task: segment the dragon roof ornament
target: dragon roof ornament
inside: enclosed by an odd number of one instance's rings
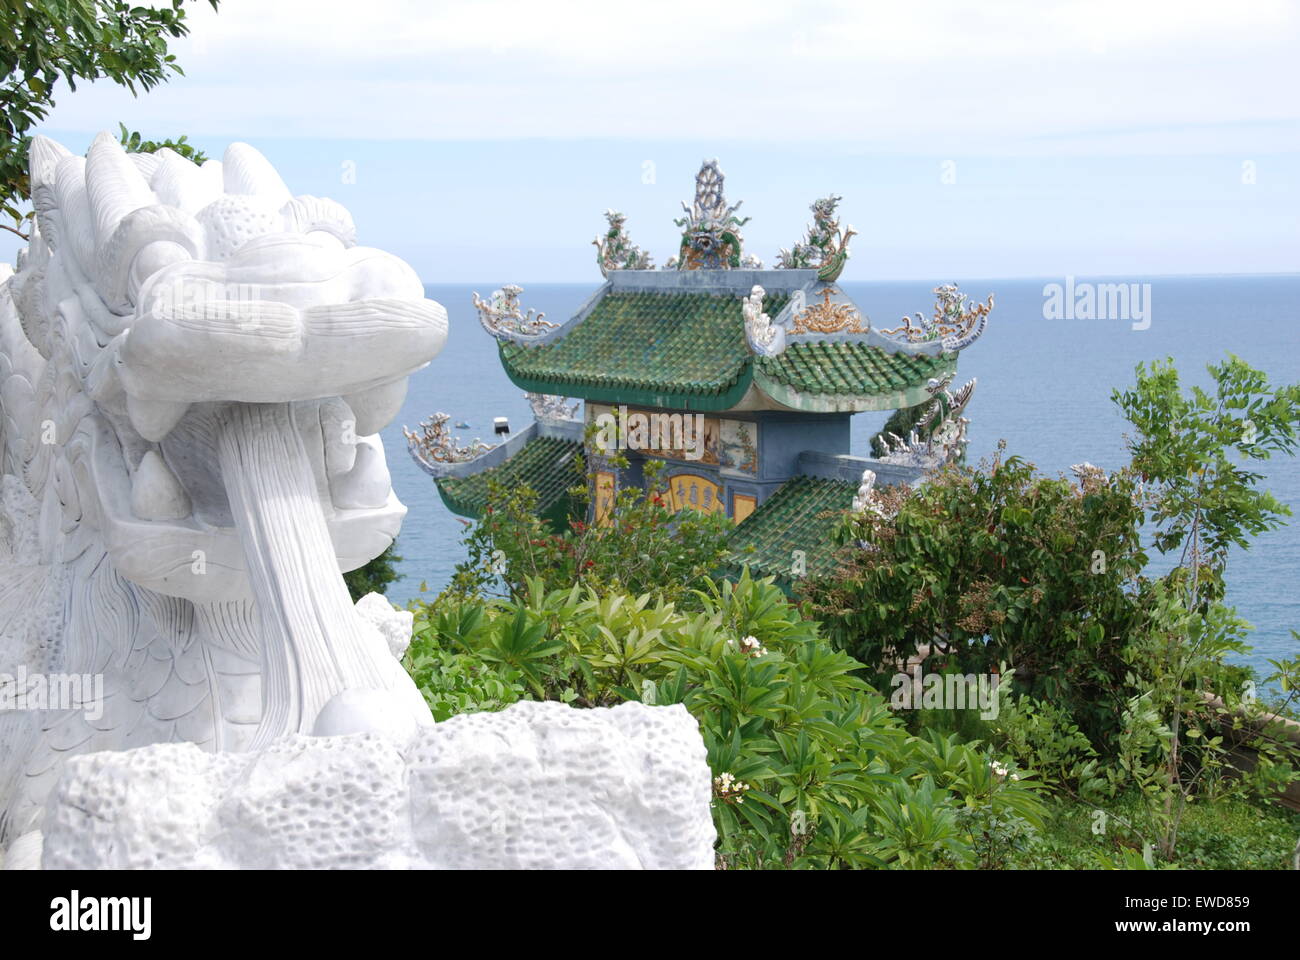
[[[416,433],[403,426],[403,433],[408,442],[408,448],[417,459],[427,464],[437,463],[442,464],[466,462],[475,459],[493,449],[497,445],[486,443],[477,437],[467,446],[460,443],[459,438],[453,437],[447,427],[450,417],[447,413],[438,412],[420,422],[420,432]]]
[[[529,403],[535,420],[542,423],[558,423],[577,419],[577,412],[580,405],[580,400],[571,404],[566,402],[568,398],[563,396],[530,392],[526,392],[525,396]]]
[[[831,195],[814,201],[809,208],[814,216],[814,223],[807,228],[804,239],[791,249],[780,249],[776,263],[779,269],[818,269],[818,279],[829,283],[838,279],[850,255],[848,242],[856,233],[852,226],[842,229],[836,214],[836,209],[842,197]]]
[[[949,373],[941,380],[931,380],[926,389],[935,398],[906,440],[891,432],[885,435],[884,440],[887,452],[879,458],[881,462],[934,469],[959,459],[964,453],[968,442],[967,432],[970,420],[962,415],[971,400],[977,381],[974,377],[955,392],[948,391],[953,376]]]
[[[952,283],[935,287],[936,303],[932,322],[918,312],[911,317],[903,317],[903,325],[892,329],[881,329],[881,334],[913,342],[941,340],[946,352],[957,352],[969,346],[982,335],[987,325],[987,318],[994,305],[993,293],[984,303],[969,301],[966,295],[958,290],[958,284]]]
[[[473,292],[473,302],[484,330],[499,341],[524,342],[536,341],[543,338],[552,330],[557,329],[560,325],[544,320],[545,315],[530,308],[525,315],[518,299],[524,288],[513,284],[508,284],[492,293],[487,301],[481,300],[477,292]]]
[[[608,223],[608,228],[604,235],[596,237],[593,242],[597,249],[597,263],[604,278],[612,270],[646,270],[653,269],[653,261],[650,255],[638,246],[632,243],[625,229],[626,217],[623,213],[610,209],[604,215]]]
[[[724,190],[725,176],[719,167],[717,159],[704,161],[696,177],[695,197],[691,207],[682,204],[686,217],[674,219],[674,224],[684,229],[676,268],[683,270],[708,269],[729,269],[741,267],[743,239],[740,230],[751,218],[741,219],[735,215],[743,202],[727,205]]]

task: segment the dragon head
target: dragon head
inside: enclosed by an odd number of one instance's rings
[[[103,416],[82,442],[97,515],[120,572],[142,586],[194,600],[226,598],[251,592],[220,454],[220,437],[238,404],[274,405],[296,434],[320,495],[318,504],[342,569],[357,567],[382,551],[397,532],[404,509],[392,494],[377,431],[396,415],[410,374],[429,362],[445,341],[447,322],[443,306],[426,298],[415,271],[390,253],[359,246],[348,210],[332,200],[292,195],[268,160],[247,144],[231,144],[221,160],[196,165],[167,148],[152,154],[129,154],[107,133],[98,135],[84,160],[42,136],[33,140],[30,175],[39,233],[20,276],[19,298],[43,300],[22,311],[29,337],[48,362],[66,339],[86,398]]]

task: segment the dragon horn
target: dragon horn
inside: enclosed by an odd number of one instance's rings
[[[86,164],[86,183],[91,215],[97,242],[103,243],[108,241],[124,217],[139,208],[153,205],[156,200],[139,168],[132,162],[116,139],[106,131],[97,135],[88,152]]]
[[[248,144],[236,142],[229,145],[223,156],[223,174],[225,192],[231,194],[252,194],[269,200],[278,208],[293,198],[291,193],[270,162],[257,150]]]

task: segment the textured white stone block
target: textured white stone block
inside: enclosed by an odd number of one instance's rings
[[[395,659],[401,660],[410,644],[412,633],[414,616],[411,611],[396,609],[383,595],[372,592],[361,598],[355,605],[356,611],[364,621],[376,628],[384,638],[389,649]]]
[[[697,723],[681,706],[653,707],[631,702],[611,709],[582,710],[555,703],[520,702],[498,713],[467,714],[420,730],[405,744],[372,733],[333,737],[289,735],[257,754],[207,753],[193,744],[161,744],[123,752],[96,753],[70,760],[49,802],[45,818],[43,864],[45,868],[712,868],[715,833],[710,812],[710,775]]]

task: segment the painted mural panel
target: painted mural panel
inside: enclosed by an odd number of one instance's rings
[[[758,454],[756,438],[756,424],[746,421],[721,419],[719,431],[721,444],[718,462],[722,468],[756,476],[758,469]]]
[[[638,452],[669,460],[712,466],[719,465],[722,445],[719,419],[696,413],[669,413],[659,410],[606,405],[588,404],[587,420],[598,428],[592,442],[605,453],[618,451]]]

